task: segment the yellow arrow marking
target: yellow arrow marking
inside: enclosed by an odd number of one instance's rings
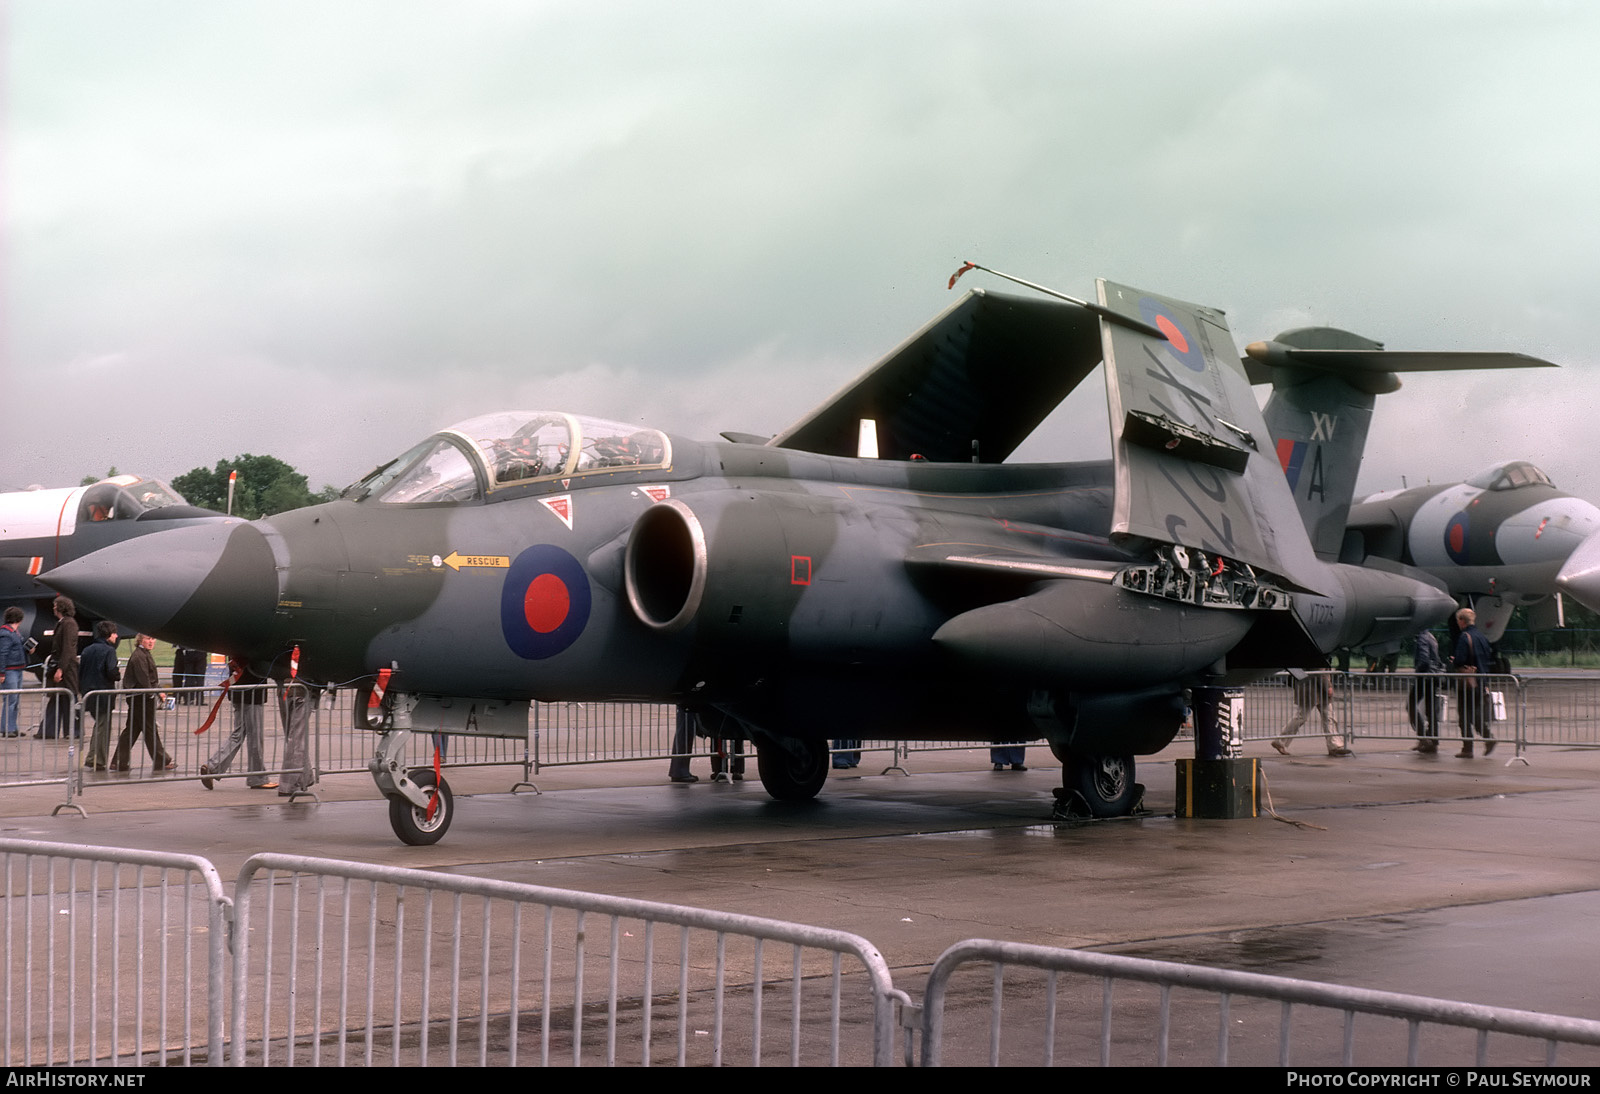
[[[451,554],[441,559],[442,564],[446,565],[459,572],[462,567],[509,568],[510,560],[508,556],[461,555],[453,551]]]

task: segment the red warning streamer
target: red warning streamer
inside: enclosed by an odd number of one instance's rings
[[[226,697],[231,686],[238,681],[245,669],[241,662],[229,662],[233,667],[233,671],[229,678],[224,681],[218,697],[204,722],[193,732],[196,736],[209,730],[216,718],[223,701]]]
[[[435,777],[433,792],[429,800],[425,816],[431,822],[437,809],[440,796],[439,787],[442,779],[440,750],[436,738],[433,759],[433,769]]]
[[[381,718],[381,709],[386,689],[393,671],[387,667],[379,671],[370,692],[367,707],[367,718],[370,725],[377,725]]]

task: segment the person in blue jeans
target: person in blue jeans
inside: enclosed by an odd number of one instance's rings
[[[0,627],[0,668],[3,672],[3,687],[7,693],[0,704],[0,737],[13,738],[18,736],[19,691],[26,662],[26,648],[17,626],[25,618],[21,607],[11,606],[4,611],[4,623]]]

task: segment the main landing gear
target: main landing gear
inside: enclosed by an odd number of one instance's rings
[[[1137,809],[1142,802],[1144,787],[1135,781],[1135,762],[1132,754],[1083,755],[1069,753],[1061,756],[1063,767],[1063,785],[1053,791],[1056,799],[1053,814],[1056,819],[1085,818],[1105,818],[1129,815]]]
[[[791,738],[756,741],[760,779],[768,794],[779,801],[806,801],[815,797],[825,783],[829,767],[829,754],[826,742]]]

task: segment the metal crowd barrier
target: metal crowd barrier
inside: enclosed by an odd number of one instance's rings
[[[67,799],[127,784],[127,777],[189,782],[238,725],[240,705],[223,700],[209,732],[195,736],[221,693],[213,686],[159,690],[168,701],[157,711],[158,734],[174,766],[155,772],[143,743],[134,744],[127,773],[85,772],[97,710],[109,699],[110,742],[113,749],[128,723],[131,690],[88,693],[76,702],[61,689],[20,689],[20,737],[0,740],[0,786],[64,784]],[[532,703],[527,739],[431,734],[422,726],[408,740],[408,764],[429,767],[437,745],[444,767],[503,766],[518,769],[515,786],[531,785],[534,773],[549,767],[631,761],[669,761],[673,756],[674,707],[665,703]],[[1480,679],[1485,692],[1497,697],[1487,723],[1497,743],[1521,757],[1530,746],[1600,747],[1600,674],[1489,675]],[[1410,712],[1433,706],[1440,750],[1460,748],[1460,684],[1480,678],[1438,675],[1321,672],[1307,675],[1332,684],[1331,714],[1347,740],[1416,740]],[[311,755],[317,775],[365,774],[376,738],[351,705],[361,691],[351,688],[312,688]],[[1265,742],[1278,736],[1296,711],[1295,690],[1287,673],[1247,686],[1241,737]],[[243,749],[222,779],[276,779],[282,764],[283,732],[272,683],[231,689],[242,700],[260,694],[265,723],[261,763],[251,766]],[[991,747],[986,741],[866,742],[859,747],[863,754],[888,753],[887,770],[905,771],[913,754],[936,750],[967,750]],[[1314,755],[1323,726],[1314,712],[1300,731],[1295,750]],[[81,737],[36,738],[39,727],[76,719]],[[696,750],[690,758],[712,758],[713,752]]]
[[[0,1066],[220,1064],[261,1065],[605,1063],[890,1065],[894,1062],[898,1008],[907,1002],[877,950],[860,936],[787,922],[680,906],[405,869],[273,854],[255,856],[242,867],[230,901],[212,864],[193,856],[4,839],[3,975],[6,1012],[0,1031]]]
[[[1123,956],[988,940],[967,940],[945,950],[930,973],[922,1010],[922,1064],[939,1067],[955,1050],[963,1063],[985,1058],[988,1064],[1212,1065],[1313,1066],[1460,1064],[1469,1050],[1477,1066],[1489,1065],[1492,1033],[1499,1066],[1518,1064],[1556,1065],[1559,1046],[1600,1047],[1600,1022],[1388,992]],[[1337,1046],[1337,1059],[1316,1059],[1317,1049],[1295,1051],[1299,1043]],[[975,975],[957,979],[957,972],[976,963]],[[963,1022],[947,1022],[947,1012],[959,1008]],[[1580,1062],[1594,1066],[1600,1055],[1584,1053]],[[987,1022],[978,1020],[987,1003]]]
[[[0,1059],[6,1066],[55,1065],[135,1066],[221,1062],[223,1053],[223,993],[228,901],[216,869],[197,856],[0,839],[4,889],[2,922],[5,1011],[0,1037]]]
[[[870,942],[847,933],[743,915],[522,884],[266,853],[246,862],[236,883],[232,1063],[491,1064],[586,1062],[586,1038],[605,1064],[658,1062],[656,1043],[666,1041],[668,1061],[683,1064],[759,1063],[778,1054],[789,1063],[888,1064],[893,1062],[896,993],[886,963]]]
[[[25,688],[10,690],[0,689],[0,702],[14,695],[18,700],[17,737],[0,737],[0,786],[14,787],[59,784],[66,786],[69,799],[73,759],[81,753],[82,741],[72,736],[76,711],[75,699],[69,690],[57,688]]]
[[[1515,675],[1417,675],[1410,673],[1350,673],[1326,671],[1305,674],[1314,689],[1332,687],[1331,711],[1336,731],[1351,743],[1365,739],[1418,740],[1417,725],[1436,730],[1439,749],[1460,749],[1464,739],[1460,719],[1463,686],[1480,685],[1486,696],[1483,717],[1496,745],[1508,744],[1519,756],[1529,742],[1524,722],[1529,706],[1543,703],[1543,681]],[[1276,739],[1297,711],[1296,688],[1288,672],[1247,687],[1242,738],[1257,741]],[[1564,680],[1570,699],[1589,698],[1600,715],[1600,678],[1589,677],[1581,681]],[[1318,712],[1310,712],[1296,738],[1311,755],[1324,731]],[[1574,727],[1568,735],[1569,742],[1586,736],[1588,744],[1600,746],[1600,718],[1590,716],[1582,728]],[[1569,743],[1543,738],[1535,743]],[[1474,735],[1475,745],[1481,749],[1483,737]]]
[[[1529,673],[1518,675],[1523,685],[1519,727],[1524,745],[1545,745],[1572,748],[1600,748],[1600,674],[1591,672],[1582,674]]]
[[[902,1027],[904,1063],[915,1060],[909,1033],[921,1029],[921,1063],[1318,1064],[1543,1064],[1600,1063],[1600,1022],[1122,956],[984,940],[958,942],[934,963],[920,1008],[893,983],[886,961],[867,939],[843,932],[711,910],[391,867],[273,854],[253,856],[240,870],[231,900],[211,863],[199,857],[2,839],[5,1018],[0,1026],[0,1066],[571,1064],[809,1064],[894,1066]]]

